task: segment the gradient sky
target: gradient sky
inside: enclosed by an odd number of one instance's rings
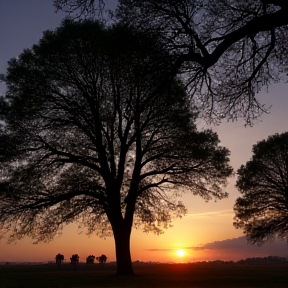
[[[188,214],[174,222],[174,227],[169,229],[163,234],[159,236],[152,234],[145,234],[140,230],[133,230],[131,240],[132,261],[191,262],[198,260],[211,260],[215,259],[232,260],[238,260],[249,256],[269,256],[272,252],[264,244],[263,248],[242,245],[239,249],[228,245],[226,240],[243,236],[242,231],[233,228],[233,206],[239,194],[234,186],[236,177],[230,179],[227,189],[230,198],[215,202],[213,201],[207,203],[199,197],[191,195],[185,195],[182,199],[188,209]],[[29,48],[40,39],[44,30],[53,29],[60,24],[63,14],[55,13],[51,0],[0,0],[0,74],[5,72],[8,60],[20,54],[25,48]],[[272,134],[287,131],[288,105],[287,84],[281,83],[270,87],[268,93],[263,91],[258,96],[261,102],[271,108],[269,114],[263,115],[253,127],[244,127],[244,121],[224,123],[216,127],[209,126],[218,133],[222,145],[228,147],[231,152],[231,164],[235,170],[251,158],[252,145]],[[0,240],[0,261],[52,261],[57,253],[63,254],[68,260],[72,254],[78,253],[82,261],[90,254],[99,255],[106,254],[109,261],[115,261],[114,238],[101,239],[93,235],[78,234],[77,225],[70,225],[64,229],[61,237],[55,238],[51,243],[33,244],[33,239],[25,238],[17,243],[7,244],[5,239]],[[186,254],[181,258],[176,255],[177,249],[185,249]],[[212,244],[216,241],[223,241],[221,248]],[[114,6],[117,0],[108,0],[109,5]],[[3,84],[0,93],[4,91]],[[241,238],[241,243],[246,242]]]

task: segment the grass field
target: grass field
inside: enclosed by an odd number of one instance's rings
[[[8,265],[0,266],[0,288],[61,288],[75,288],[110,287],[114,288],[118,287],[149,288],[169,287],[212,288],[250,288],[254,287],[269,288],[288,288],[288,265],[280,264],[246,265],[242,265],[235,263],[224,263],[220,264],[210,263],[196,263],[194,264],[153,264],[149,265],[135,266],[136,277],[123,277],[115,276],[115,266],[108,265],[102,269],[96,267],[92,270],[87,268],[84,264],[75,270],[69,264],[65,264],[60,268],[55,267],[55,264],[31,265]]]

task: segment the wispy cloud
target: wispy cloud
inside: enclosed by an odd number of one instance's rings
[[[152,249],[145,249],[145,251],[156,252],[164,252],[171,251],[175,251],[178,249],[173,248],[175,249],[170,248],[164,249],[160,249],[154,248]]]
[[[282,251],[287,251],[287,244],[285,241],[277,240],[271,243],[269,242],[261,246],[254,245],[247,243],[246,236],[230,239],[208,243],[200,246],[181,247],[186,250],[205,251],[209,252],[213,256],[212,250],[218,252],[222,253],[224,259],[242,259],[246,257],[252,257],[254,256],[259,257],[271,255],[282,256],[288,254]],[[170,248],[162,249],[164,248],[157,249],[145,249],[145,251],[156,252],[172,252],[178,250],[174,248]]]
[[[234,213],[233,209],[227,209],[225,210],[213,211],[201,213],[190,213],[185,215],[184,218],[191,218],[195,219],[217,217],[223,217],[229,215],[234,214]]]

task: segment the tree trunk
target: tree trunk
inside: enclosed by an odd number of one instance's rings
[[[117,269],[117,275],[130,275],[130,276],[134,275],[130,251],[130,241],[131,231],[132,227],[123,221],[121,226],[119,223],[116,228],[114,225],[113,229],[115,244],[116,255]]]

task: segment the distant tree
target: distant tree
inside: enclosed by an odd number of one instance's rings
[[[55,258],[56,264],[59,268],[64,261],[64,255],[63,255],[59,253],[55,256]]]
[[[104,262],[105,264],[107,260],[107,256],[103,254],[101,256],[97,257],[96,258],[96,259],[99,263],[100,264],[103,266],[104,264]]]
[[[265,86],[283,79],[287,79],[288,45],[288,0],[282,0],[156,0],[119,0],[117,19],[144,31],[159,31],[162,35],[162,43],[170,51],[171,59],[174,64],[170,72],[172,78],[176,75],[182,75],[189,90],[189,95],[193,97],[203,112],[203,115],[213,119],[244,117],[249,124],[263,112],[266,108],[256,99],[255,94]],[[66,11],[78,4],[78,13],[89,6],[90,12],[99,10],[99,1],[88,1],[66,0]]]
[[[228,163],[229,150],[219,146],[218,135],[210,130],[197,131],[195,123],[197,114],[192,108],[180,81],[175,80],[169,89],[164,85],[160,85],[170,69],[170,62],[164,61],[166,53],[158,43],[157,37],[118,25],[108,29],[98,22],[86,21],[77,23],[66,20],[55,32],[47,31],[39,43],[9,62],[6,78],[7,90],[6,98],[2,98],[0,115],[3,122],[0,131],[1,172],[0,187],[0,233],[11,233],[11,241],[22,238],[25,234],[39,241],[50,241],[64,225],[77,220],[90,233],[96,231],[99,236],[114,234],[118,274],[133,274],[130,252],[130,237],[132,226],[141,227],[147,232],[162,233],[162,227],[169,228],[172,217],[181,216],[186,210],[183,204],[176,197],[188,191],[207,200],[214,198],[220,199],[228,195],[222,190],[232,170]]]
[[[234,227],[243,229],[249,240],[254,242],[261,243],[273,238],[278,237],[287,239],[288,235],[288,132],[281,134],[276,134],[268,137],[268,139],[259,142],[253,146],[253,156],[251,160],[246,163],[246,165],[242,165],[238,171],[238,178],[236,186],[243,195],[243,196],[237,199],[234,207],[235,213],[235,218]]]

